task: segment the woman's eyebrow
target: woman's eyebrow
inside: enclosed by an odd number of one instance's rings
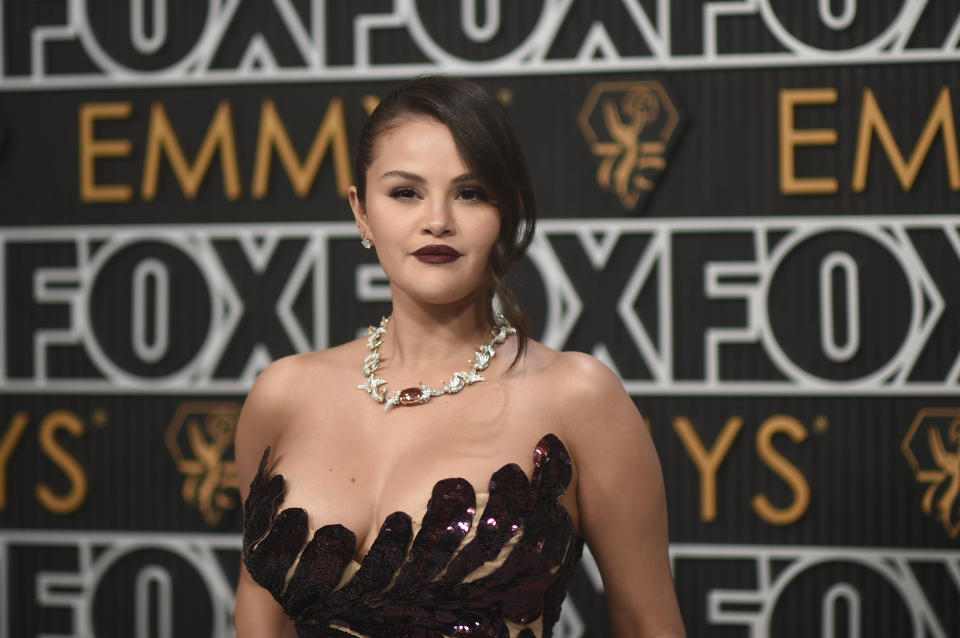
[[[426,181],[423,177],[417,174],[401,170],[392,170],[386,172],[380,176],[380,180],[391,177],[397,177],[420,184],[424,184]]]
[[[391,170],[384,173],[380,176],[380,180],[397,177],[409,181],[419,184],[426,184],[426,179],[418,174],[402,170]],[[476,173],[469,172],[460,175],[452,179],[450,183],[457,184],[461,184],[467,182],[477,181]]]
[[[456,184],[460,184],[466,182],[477,181],[477,177],[474,173],[470,172],[457,176],[450,182]]]

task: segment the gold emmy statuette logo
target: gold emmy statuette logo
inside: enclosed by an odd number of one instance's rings
[[[215,526],[220,520],[225,510],[236,509],[239,500],[237,474],[235,460],[224,458],[225,452],[232,447],[240,410],[240,403],[200,402],[186,402],[181,404],[166,431],[164,439],[170,453],[176,463],[178,471],[186,477],[181,490],[184,501],[198,509],[209,526]]]
[[[614,191],[626,209],[634,209],[642,197],[654,190],[658,178],[667,166],[668,143],[675,134],[680,120],[678,111],[662,84],[656,81],[636,81],[632,82],[601,82],[593,87],[578,116],[578,124],[592,151],[600,160],[597,172],[597,181],[602,189]]]
[[[914,471],[917,482],[930,484],[922,499],[922,509],[925,514],[934,516],[943,526],[949,536],[955,539],[960,533],[960,457],[960,408],[927,408],[919,411],[901,445],[904,455]]]

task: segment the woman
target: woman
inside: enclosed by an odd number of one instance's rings
[[[619,636],[684,635],[668,567],[666,512],[660,466],[646,426],[614,373],[585,354],[556,352],[528,338],[525,316],[501,277],[531,241],[535,208],[527,170],[504,108],[472,82],[439,76],[415,80],[386,95],[361,132],[351,204],[364,246],[373,245],[391,284],[393,313],[365,339],[276,361],[261,374],[244,405],[236,440],[238,471],[245,501],[244,563],[237,593],[235,622],[238,637],[307,636],[550,636],[570,572],[585,539],[601,571],[614,628]],[[494,294],[512,323],[493,313]]]

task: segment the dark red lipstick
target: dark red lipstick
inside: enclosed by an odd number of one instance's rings
[[[432,264],[443,264],[452,262],[459,258],[461,254],[450,246],[444,245],[429,245],[421,248],[412,255],[422,262]]]

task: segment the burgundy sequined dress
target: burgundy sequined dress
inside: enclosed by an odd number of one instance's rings
[[[532,480],[515,464],[506,465],[491,476],[488,494],[476,494],[470,483],[458,477],[437,482],[422,519],[414,520],[404,512],[389,514],[361,564],[354,560],[356,536],[342,525],[321,526],[308,540],[307,512],[296,507],[278,511],[285,489],[283,475],[269,475],[266,450],[244,506],[243,560],[254,580],[271,592],[294,622],[300,637],[364,636],[369,638],[475,636],[534,638],[550,636],[560,610],[570,572],[582,551],[583,541],[575,535],[569,515],[557,501],[569,486],[572,470],[569,455],[558,437],[548,433],[535,448]]]

